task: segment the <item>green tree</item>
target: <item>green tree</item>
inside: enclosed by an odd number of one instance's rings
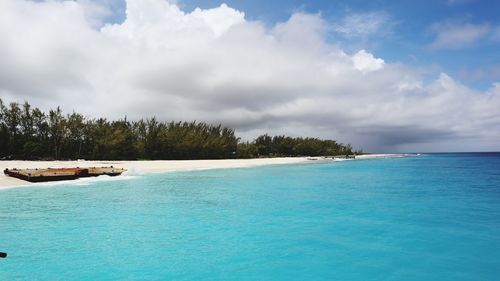
[[[78,113],[63,115],[62,110],[58,107],[47,114],[25,102],[22,106],[14,102],[6,106],[0,98],[0,158],[38,159],[42,158],[65,159],[83,158],[88,159],[198,159],[247,158],[260,157],[352,154],[352,146],[338,143],[334,140],[323,140],[316,138],[294,138],[282,135],[272,137],[266,134],[260,136],[251,142],[243,142],[236,136],[233,129],[220,125],[194,121],[190,122],[162,122],[154,118],[130,122],[125,118],[115,121],[110,121],[104,118],[89,119]]]
[[[60,107],[56,107],[58,109],[49,111],[49,136],[51,140],[54,154],[53,155],[55,159],[61,159],[61,151],[66,140],[69,132],[67,124],[67,120],[65,118],[62,114]]]

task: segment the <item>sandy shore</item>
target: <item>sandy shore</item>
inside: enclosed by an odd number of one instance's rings
[[[11,169],[14,168],[22,169],[27,168],[53,168],[76,167],[113,166],[129,170],[123,175],[137,175],[149,173],[184,171],[203,169],[236,168],[249,167],[265,165],[308,163],[313,163],[318,161],[309,161],[307,157],[292,157],[290,158],[271,158],[249,159],[202,160],[169,160],[147,161],[20,161],[16,160],[12,161],[0,161],[0,167],[1,171],[7,168]],[[5,176],[2,171],[0,175],[0,189],[5,188],[23,186],[29,186],[34,184],[25,181],[10,177]],[[410,155],[402,154],[369,154],[365,155],[356,156],[356,160],[381,158],[404,157]],[[315,160],[332,161],[321,157],[314,157]]]
[[[34,184],[11,177],[4,176],[3,171],[6,168],[16,168],[20,169],[29,168],[45,168],[82,167],[105,166],[113,166],[127,169],[126,174],[130,174],[134,175],[146,173],[195,170],[202,169],[235,168],[266,165],[287,164],[293,164],[307,162],[306,158],[296,157],[298,158],[273,158],[251,159],[204,160],[184,160],[180,161],[174,160],[144,161],[16,161],[0,161],[0,168],[2,172],[0,176],[0,188],[19,186],[29,186]]]

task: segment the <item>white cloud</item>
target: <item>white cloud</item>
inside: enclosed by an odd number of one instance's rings
[[[486,66],[478,68],[463,68],[458,71],[457,76],[463,81],[469,82],[488,81],[500,81],[500,64],[495,64],[497,65]]]
[[[407,66],[387,63],[364,50],[348,54],[337,45],[326,40],[329,24],[317,14],[295,14],[287,21],[270,28],[259,22],[245,20],[243,13],[224,5],[210,10],[199,9],[187,14],[174,4],[161,0],[127,0],[127,18],[123,23],[94,28],[91,19],[100,18],[79,2],[34,2],[14,0],[2,0],[0,6],[0,97],[7,101],[29,101],[45,109],[60,105],[68,111],[75,110],[91,116],[122,117],[126,115],[131,119],[154,116],[166,120],[201,120],[234,126],[240,135],[251,137],[264,132],[336,138],[371,150],[424,149],[430,144],[450,150],[465,147],[473,149],[499,149],[497,140],[500,135],[500,92],[497,85],[485,92],[478,92],[443,74],[430,83],[424,83],[417,71]]]
[[[490,32],[491,28],[488,24],[455,23],[451,22],[446,22],[444,23],[436,23],[432,25],[430,31],[435,35],[435,39],[430,45],[431,48],[438,49],[460,49],[472,46],[480,40],[486,37],[486,35]]]
[[[364,50],[360,50],[359,52],[355,54],[352,58],[354,65],[355,68],[365,73],[366,72],[379,70],[379,69],[383,68],[384,64],[384,60],[379,58],[375,58],[372,54],[368,53]]]
[[[377,36],[390,34],[392,32],[392,28],[394,24],[390,19],[388,15],[384,13],[380,12],[371,12],[367,13],[354,13],[350,14],[343,18],[340,22],[333,25],[333,30],[340,33],[348,38],[366,38],[372,36]]]
[[[106,6],[95,2],[90,0],[78,0],[78,2],[83,9],[83,12],[87,21],[92,28],[98,28],[104,25],[104,19],[112,14],[112,11]]]
[[[192,16],[196,18],[202,19],[212,30],[216,36],[220,36],[225,32],[232,26],[236,24],[244,22],[244,13],[240,12],[228,7],[226,4],[222,4],[219,8],[206,10],[202,10],[198,8],[193,11]]]

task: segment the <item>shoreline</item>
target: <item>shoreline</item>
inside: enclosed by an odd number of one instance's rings
[[[123,175],[141,175],[151,173],[174,172],[207,169],[236,168],[254,167],[268,165],[293,164],[308,163],[307,157],[285,157],[281,158],[266,158],[244,159],[197,160],[149,160],[143,161],[139,160],[129,161],[125,160],[93,161],[89,160],[77,161],[36,161],[14,160],[0,160],[0,168],[2,172],[0,176],[0,190],[8,188],[21,187],[40,186],[40,183],[32,183],[15,178],[6,176],[2,171],[7,168],[11,169],[16,168],[20,169],[31,168],[60,168],[83,167],[106,166],[113,166],[128,169]],[[76,182],[73,180],[65,181],[52,182],[49,184]],[[118,180],[121,176],[116,177]]]
[[[199,160],[135,160],[131,161],[125,160],[93,161],[89,160],[71,161],[36,161],[14,160],[0,160],[0,167],[1,171],[7,168],[11,169],[16,168],[20,169],[31,168],[59,168],[82,167],[107,166],[113,166],[127,169],[123,176],[132,175],[130,176],[152,173],[174,172],[195,170],[208,169],[235,168],[241,168],[272,165],[312,163],[316,162],[308,160],[308,157],[283,157],[281,158],[264,158],[242,159]],[[20,187],[40,186],[40,183],[32,183],[15,178],[5,176],[2,171],[0,178],[0,190],[9,188]],[[368,154],[356,156],[356,160],[383,158],[405,157],[405,154]],[[74,181],[51,182],[50,184],[74,182]]]

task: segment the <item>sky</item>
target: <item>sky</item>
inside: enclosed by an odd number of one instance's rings
[[[0,97],[5,103],[26,101],[45,110],[59,106],[67,112],[76,111],[89,117],[126,118],[156,117],[163,120],[195,120],[223,124],[235,128],[238,135],[249,140],[263,133],[332,138],[374,152],[500,151],[500,57],[500,2],[492,0],[374,1],[333,1],[191,0],[94,0],[56,1],[0,0]]]

